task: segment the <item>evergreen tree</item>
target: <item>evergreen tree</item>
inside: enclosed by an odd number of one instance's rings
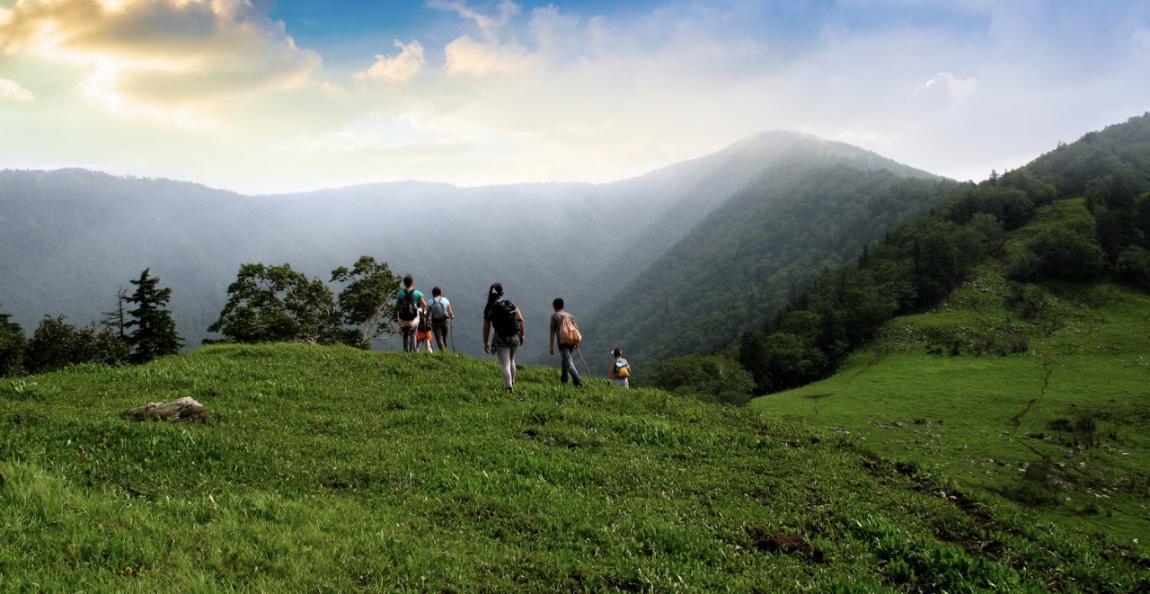
[[[131,318],[124,324],[125,328],[135,328],[128,338],[132,351],[131,360],[136,363],[143,363],[164,355],[176,354],[182,345],[182,341],[177,333],[175,323],[170,312],[166,307],[171,297],[171,288],[159,288],[159,277],[149,276],[150,270],[145,268],[138,279],[129,281],[137,288],[125,301],[135,307],[127,312]]]
[[[24,355],[27,341],[21,327],[14,322],[9,321],[10,315],[0,313],[0,377],[18,375],[24,371]]]
[[[115,332],[122,339],[127,340],[128,305],[129,295],[121,286],[117,291],[116,304],[113,309],[102,313],[103,317],[100,322],[104,327]]]

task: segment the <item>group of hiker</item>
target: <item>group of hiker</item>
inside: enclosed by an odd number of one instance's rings
[[[426,301],[424,294],[416,288],[413,277],[409,274],[403,277],[403,287],[396,294],[396,319],[401,332],[404,352],[433,352],[432,340],[442,352],[453,342],[451,324],[455,317],[454,309],[439,287],[433,288],[431,302]],[[496,282],[489,287],[483,315],[483,347],[485,353],[494,353],[499,361],[506,390],[513,393],[516,379],[515,353],[525,342],[525,327],[523,314],[513,302],[505,298],[503,284]],[[574,357],[583,338],[571,314],[566,311],[564,298],[555,298],[552,304],[554,312],[550,318],[549,351],[553,356],[557,345],[560,355],[561,383],[566,384],[569,378],[575,387],[582,387],[583,381],[576,366]],[[631,369],[620,348],[616,347],[612,352],[613,359],[606,377],[615,384],[628,389]]]

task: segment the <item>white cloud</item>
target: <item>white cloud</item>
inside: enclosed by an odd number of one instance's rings
[[[317,54],[298,48],[282,24],[263,17],[248,0],[18,0],[0,15],[0,54],[31,56],[49,62],[79,67],[91,74],[83,85],[88,95],[116,108],[143,106],[154,109],[199,101],[265,89],[297,86],[309,80],[310,74],[321,62]]]
[[[948,99],[963,99],[973,96],[977,89],[977,81],[974,77],[960,78],[949,72],[940,72],[917,88],[916,94],[929,96],[943,93]]]
[[[33,93],[14,80],[4,78],[0,78],[0,101],[7,101],[30,102],[36,98]]]
[[[417,40],[406,45],[397,39],[394,44],[402,51],[394,56],[376,55],[374,63],[367,69],[355,73],[354,78],[358,80],[380,80],[390,82],[405,82],[411,79],[423,69],[425,63],[424,48]]]
[[[490,75],[509,75],[520,74],[530,69],[534,60],[527,50],[518,44],[501,44],[497,42],[482,42],[465,35],[452,41],[444,48],[445,60],[445,72],[449,75],[458,75],[480,77]]]

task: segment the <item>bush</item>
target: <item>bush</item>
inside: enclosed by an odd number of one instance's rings
[[[65,322],[63,316],[55,317],[45,317],[37,328],[27,346],[25,354],[25,366],[29,372],[37,373],[50,371],[63,368],[69,365],[92,362],[112,365],[126,362],[130,354],[130,346],[125,340],[110,330],[97,330],[95,326],[75,327]]]
[[[650,381],[653,386],[728,404],[745,405],[752,396],[755,385],[752,375],[732,359],[720,356],[688,356],[668,360],[661,365]]]
[[[1104,258],[1102,250],[1093,239],[1072,230],[1063,224],[1042,231],[1030,240],[1019,250],[1012,252],[1008,267],[1008,275],[1018,280],[1038,280],[1043,278],[1086,281],[1098,278],[1104,272]]]

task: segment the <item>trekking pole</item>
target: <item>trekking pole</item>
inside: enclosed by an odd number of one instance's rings
[[[580,348],[576,347],[575,349],[579,354],[580,358],[584,364],[587,371],[588,377],[589,378],[593,377],[593,374],[585,358],[584,357]]]
[[[454,318],[450,318],[448,323],[449,333],[449,339],[451,344],[451,348],[453,353],[457,353],[454,342]]]

